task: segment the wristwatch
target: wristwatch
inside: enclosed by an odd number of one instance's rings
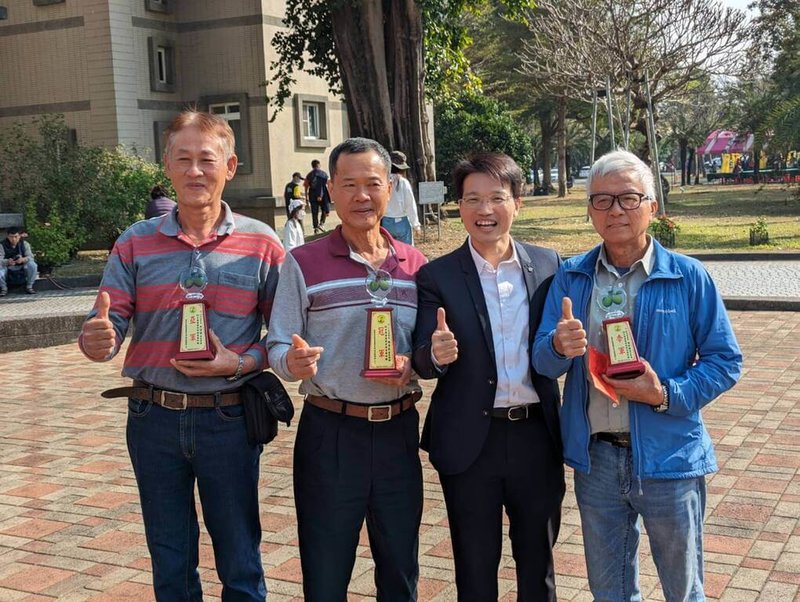
[[[244,365],[244,355],[238,355],[238,362],[237,367],[235,373],[231,376],[226,378],[226,380],[231,382],[236,381],[241,378]]]
[[[668,411],[670,403],[669,396],[669,390],[666,385],[662,384],[662,401],[660,405],[656,406],[652,406],[653,411],[657,413],[664,413]]]

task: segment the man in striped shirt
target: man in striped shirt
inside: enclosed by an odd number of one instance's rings
[[[377,141],[352,137],[335,148],[330,155],[330,191],[342,225],[325,237],[292,250],[282,270],[267,342],[271,367],[283,379],[302,382],[300,390],[306,397],[298,428],[294,457],[294,488],[305,601],[345,601],[356,554],[360,530],[365,518],[373,557],[378,600],[395,602],[417,600],[418,536],[422,507],[422,479],[418,448],[418,413],[414,406],[420,391],[410,375],[411,334],[415,321],[417,301],[415,274],[426,259],[417,249],[395,240],[379,225],[391,194],[389,154]],[[371,296],[384,295],[391,310],[399,376],[372,379],[362,376]],[[368,284],[379,281],[384,286],[368,289]]]
[[[242,381],[268,367],[264,340],[260,340],[262,326],[268,322],[284,252],[275,233],[265,224],[233,213],[221,197],[225,184],[234,177],[237,165],[232,130],[223,118],[188,110],[177,116],[166,130],[164,164],[177,195],[177,207],[167,215],[134,224],[118,240],[109,259],[94,308],[83,327],[78,345],[92,361],[107,361],[117,353],[132,320],[135,326],[122,374],[133,379],[133,386],[105,392],[104,397],[128,397],[127,442],[139,490],[146,536],[153,567],[153,584],[156,600],[172,602],[202,600],[201,585],[197,569],[199,529],[193,491],[197,483],[206,526],[211,537],[224,600],[264,602],[266,590],[259,549],[261,532],[258,509],[259,446],[248,446],[239,391]],[[190,271],[207,281],[204,293],[213,359],[176,359],[181,331],[181,308],[185,293],[178,282]]]

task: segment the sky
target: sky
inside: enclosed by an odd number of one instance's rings
[[[752,0],[723,0],[723,5],[727,6],[748,12],[747,7]]]

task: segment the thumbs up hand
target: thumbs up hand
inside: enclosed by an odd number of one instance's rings
[[[97,312],[95,316],[84,323],[81,331],[82,347],[85,354],[94,361],[103,361],[113,354],[116,344],[116,334],[112,323],[109,317],[109,313],[111,302],[108,292],[102,291],[98,297],[96,303]]]
[[[303,338],[296,334],[292,334],[292,345],[287,354],[287,366],[290,373],[297,379],[308,379],[313,377],[317,371],[317,362],[321,354],[324,350],[323,347],[311,347]]]
[[[553,340],[553,347],[560,354],[570,358],[581,356],[586,352],[588,343],[585,331],[581,322],[572,315],[572,303],[569,297],[562,298],[562,316],[556,326],[556,331]]]
[[[437,327],[432,334],[431,341],[431,348],[434,359],[439,366],[444,366],[452,363],[456,361],[458,356],[458,343],[446,322],[446,313],[443,307],[437,308]]]

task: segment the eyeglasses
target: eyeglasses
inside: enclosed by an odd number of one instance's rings
[[[506,195],[497,194],[487,198],[473,197],[463,198],[459,200],[463,205],[469,208],[477,208],[485,202],[494,207],[497,207],[502,205],[512,198]]]
[[[634,210],[639,208],[643,200],[650,200],[651,196],[641,193],[626,193],[619,195],[613,195],[601,193],[589,195],[589,202],[594,209],[602,211],[610,210],[616,200],[622,209],[627,210]]]

